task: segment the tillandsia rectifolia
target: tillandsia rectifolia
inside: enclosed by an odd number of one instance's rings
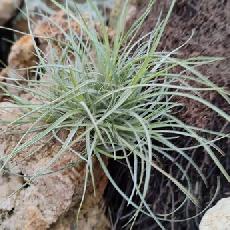
[[[96,6],[91,0],[87,1],[88,6],[92,9],[94,17],[89,16],[85,18],[79,9],[71,10],[67,4],[61,5],[56,0],[51,1],[66,14],[68,30],[64,30],[56,22],[52,22],[62,33],[62,39],[55,41],[56,47],[52,47],[53,38],[47,39],[47,43],[50,48],[47,55],[35,44],[36,53],[40,63],[34,69],[40,74],[40,81],[27,80],[27,84],[21,84],[23,90],[34,97],[39,102],[26,101],[5,91],[6,95],[12,97],[16,105],[23,109],[24,114],[10,124],[30,123],[31,126],[23,136],[19,144],[7,157],[2,168],[11,160],[25,149],[44,139],[48,135],[60,142],[62,147],[44,170],[48,170],[67,149],[78,156],[80,161],[84,163],[86,168],[84,196],[87,191],[86,186],[89,179],[94,185],[94,160],[98,161],[103,171],[117,191],[136,211],[128,221],[133,224],[137,217],[141,213],[153,218],[162,230],[164,227],[162,221],[172,216],[176,212],[189,200],[195,205],[199,203],[193,193],[189,177],[183,165],[179,164],[171,153],[172,150],[184,158],[196,171],[205,184],[206,179],[204,174],[188,153],[188,149],[203,148],[205,153],[209,155],[227,180],[230,181],[230,177],[215,154],[222,153],[215,143],[218,139],[226,138],[226,134],[200,128],[186,124],[175,115],[174,111],[182,106],[175,98],[182,97],[196,101],[208,107],[228,122],[230,121],[230,116],[222,110],[200,96],[200,92],[207,91],[217,91],[229,104],[229,93],[224,89],[217,86],[196,70],[197,66],[221,60],[220,58],[201,57],[184,59],[177,56],[178,51],[190,41],[169,52],[157,50],[174,5],[175,0],[171,4],[166,17],[158,20],[153,30],[147,34],[137,37],[139,32],[155,1],[151,0],[142,16],[136,20],[126,32],[125,27],[128,1],[124,2],[116,27],[113,39],[110,38],[109,30],[103,17]],[[178,187],[184,195],[184,200],[171,213],[157,214],[145,200],[149,187],[150,177],[154,169]],[[108,170],[104,158],[113,159],[117,161],[123,160],[133,182],[132,190],[129,196],[115,183]],[[158,160],[162,157],[166,158],[184,175],[182,179],[175,178]],[[174,138],[191,137],[193,140],[187,148],[175,145]],[[81,141],[84,145],[82,152],[75,151],[74,146]],[[64,130],[67,134],[64,139],[60,140],[58,133]],[[35,135],[31,140],[24,141],[29,134],[34,131]],[[71,25],[74,21],[79,26],[76,32]],[[205,138],[204,134],[209,134],[213,139]],[[191,81],[197,83],[199,87],[192,86]],[[133,202],[137,195],[139,202]],[[100,23],[99,28],[94,21]]]

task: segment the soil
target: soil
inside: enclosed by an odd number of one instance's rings
[[[194,28],[196,32],[189,43],[181,50],[180,56],[185,57],[205,56],[224,57],[223,61],[200,67],[199,70],[212,81],[216,84],[229,90],[230,88],[230,78],[229,74],[230,70],[230,1],[224,0],[178,0],[175,6],[164,34],[160,45],[157,49],[161,50],[170,51],[182,44],[188,39]],[[201,180],[191,168],[189,174],[192,179],[192,187],[195,194],[199,199],[200,203],[200,207],[196,207],[189,202],[173,216],[169,216],[169,218],[180,220],[189,218],[203,210],[209,203],[216,191],[217,187],[217,183],[220,183],[218,191],[214,200],[213,205],[219,198],[230,196],[230,185],[223,177],[220,172],[214,165],[212,160],[205,154],[203,150],[199,149],[191,153],[195,162],[200,166],[208,181],[208,188],[201,181]],[[174,206],[184,198],[181,194],[171,183],[164,180],[161,175],[154,171],[147,199],[149,204],[152,205],[154,211],[158,213],[169,213]],[[177,116],[187,123],[193,125],[218,131],[222,130],[229,133],[230,127],[216,114],[200,104],[190,100],[179,98],[178,100],[186,105],[184,109]],[[127,215],[134,210],[128,206],[114,190],[110,184],[105,195],[108,205],[108,209],[114,224],[114,229],[122,229],[122,226],[128,221]],[[162,10],[162,18],[166,13],[171,1],[167,0],[157,0],[152,11],[141,29],[140,34],[144,35],[150,31],[154,26]],[[131,179],[121,163],[110,161],[110,170],[116,181],[128,195],[132,184]],[[197,217],[186,221],[172,222],[162,221],[166,229],[189,230],[197,230],[202,214]],[[215,93],[202,93],[203,97],[230,114],[230,108],[223,98]],[[230,147],[229,140],[225,139],[217,143],[226,155],[223,157],[217,156],[230,174]],[[160,229],[150,218],[140,215],[133,229]],[[131,24],[134,19],[139,17],[144,10],[146,5],[146,1],[142,1],[136,15],[129,23]],[[161,159],[166,169],[170,168],[171,173],[178,176],[176,171],[171,164],[163,159]],[[184,146],[189,145],[190,139],[180,139],[179,143]],[[177,160],[185,167],[187,163],[177,156]]]

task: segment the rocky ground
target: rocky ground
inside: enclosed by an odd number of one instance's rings
[[[8,171],[0,176],[0,229],[32,229],[64,229],[76,229],[76,216],[83,187],[83,179],[84,169],[81,165],[65,172],[59,172],[49,176],[38,178],[31,184],[28,179],[32,172],[36,171],[53,157],[54,150],[61,147],[52,141],[39,150],[39,154],[29,160],[25,158],[27,152],[22,153],[14,163],[8,165]],[[200,71],[217,84],[230,89],[229,67],[230,63],[229,55],[230,51],[230,2],[223,0],[203,0],[199,1],[189,0],[178,0],[160,46],[160,50],[171,50],[186,41],[190,35],[192,30],[196,29],[194,36],[187,46],[182,49],[180,56],[195,56],[204,55],[225,57],[224,61],[200,68]],[[104,197],[110,210],[110,216],[116,229],[120,229],[125,222],[119,218],[131,210],[126,208],[121,199],[109,184],[106,189],[107,181],[98,167],[97,196],[93,196],[91,188],[82,209],[79,221],[79,229],[87,230],[94,229],[102,230],[111,228],[105,214],[105,208],[103,200],[103,193],[106,188]],[[0,51],[1,57],[8,66],[0,72],[0,81],[7,81],[11,78],[23,77],[30,77],[31,73],[24,70],[17,71],[16,69],[32,66],[36,64],[32,39],[30,35],[13,34],[6,30],[0,28]],[[183,101],[188,106],[178,116],[188,123],[202,127],[229,132],[229,127],[214,113],[194,102],[187,100]],[[197,186],[203,208],[207,205],[216,188],[216,178],[222,176],[215,167],[211,167],[211,160],[198,150],[194,155],[194,158],[207,175],[209,185],[208,189],[198,181],[192,172],[194,187]],[[22,4],[22,0],[0,0],[0,25],[8,26],[27,33],[28,29],[25,19],[16,17],[18,12],[17,8]],[[161,10],[164,15],[169,6],[170,0],[158,0],[140,32],[144,34],[150,31],[156,22]],[[222,209],[223,202],[217,204],[217,211],[209,210],[201,223],[201,229],[217,229],[213,221],[218,220],[222,216],[226,217],[229,212]],[[160,175],[157,180],[155,175],[148,197],[148,202],[153,203],[160,212],[168,209],[155,201],[160,198],[155,195],[159,193],[162,200],[172,199],[168,194],[161,193],[160,186]],[[6,129],[2,125],[0,137],[0,158],[12,149],[19,140],[19,136],[2,133]],[[61,36],[60,32],[50,27],[39,17],[35,17],[36,22],[33,26],[33,30],[37,36]],[[141,1],[135,0],[131,2],[127,25],[128,26],[145,10],[146,0]],[[128,181],[120,164],[109,162],[110,170],[122,188],[126,188]],[[166,223],[167,229],[198,229],[201,216],[191,220],[178,223]],[[207,99],[230,114],[230,108],[221,97],[214,93],[202,95]],[[219,144],[226,153],[226,157],[221,159],[222,163],[230,170],[230,147],[228,140],[224,140]],[[152,221],[142,215],[134,229],[153,229],[155,225]],[[230,195],[230,186],[225,180],[221,179],[220,190],[216,200]],[[0,120],[6,120],[18,116],[21,112],[8,109],[0,114]],[[55,165],[56,169],[60,169],[66,164],[76,160],[68,151],[64,158]],[[188,211],[193,215],[198,211],[189,203],[183,213],[179,213],[178,219],[189,218]],[[62,12],[57,12],[51,20],[57,20],[65,28],[66,22]],[[118,14],[119,10],[112,9],[111,27]],[[2,38],[13,40],[16,35],[18,41],[12,46]],[[1,98],[0,107],[11,105],[6,99]],[[39,44],[45,51],[47,45],[40,39]],[[175,199],[180,199],[179,195],[175,193]],[[56,9],[49,5],[49,11]],[[118,9],[121,1],[117,0]],[[221,215],[215,214],[223,210]],[[7,49],[11,47],[10,55]],[[167,206],[172,204],[167,200]],[[73,24],[77,31],[78,26]],[[12,193],[14,194],[5,200]],[[16,189],[18,193],[13,193]],[[225,222],[226,227],[229,222]]]
[[[211,80],[220,86],[230,90],[230,60],[229,56],[230,50],[230,1],[220,0],[178,0],[175,6],[160,45],[158,49],[167,51],[175,49],[186,41],[194,30],[194,35],[187,45],[180,50],[180,56],[185,57],[198,56],[225,57],[223,61],[200,67],[199,70]],[[207,177],[208,181],[208,189],[203,185],[197,177],[195,172],[191,170],[190,177],[193,178],[193,187],[201,203],[201,207],[197,209],[191,204],[188,204],[173,218],[183,220],[189,218],[205,208],[213,197],[216,191],[217,183],[217,179],[220,178],[220,188],[215,200],[214,204],[221,198],[230,196],[230,184],[222,177],[220,172],[213,166],[212,161],[204,152],[198,149],[197,151],[191,153],[196,163],[200,166]],[[200,127],[212,129],[218,131],[222,130],[229,134],[230,127],[213,112],[198,103],[191,100],[177,99],[183,102],[187,106],[177,115],[187,123]],[[171,193],[172,188],[167,183],[163,184],[163,178],[155,172],[153,179],[152,177],[151,188],[148,197],[148,202],[152,204],[156,211],[160,213],[170,211],[174,200],[174,204],[181,199],[181,195],[176,192]],[[143,36],[153,28],[160,14],[164,17],[170,4],[171,0],[157,0],[152,11],[140,31]],[[165,222],[166,229],[191,230],[198,229],[202,215],[197,216],[199,217],[176,223],[171,223]],[[223,98],[215,93],[204,93],[202,96],[230,114],[230,108]],[[226,169],[230,172],[230,146],[229,139],[220,141],[219,146],[226,155],[219,158]],[[130,208],[125,208],[125,203],[123,208],[119,206],[113,206],[114,219],[118,229],[122,226],[123,222],[118,218],[130,212]],[[144,12],[147,1],[139,1],[135,12],[129,22],[129,25]],[[143,216],[139,218],[139,225],[134,229],[152,229],[148,226],[154,226],[154,222]],[[121,202],[120,197],[110,193],[108,196],[108,203],[112,206],[115,198],[117,203]],[[117,182],[124,190],[129,188],[121,176],[117,176],[114,171]],[[111,169],[112,171],[120,167],[122,174],[126,173],[119,164],[111,163]],[[206,222],[212,223],[211,219],[213,215],[209,215],[206,219]],[[215,226],[208,225],[210,230],[226,228],[215,228]],[[185,147],[189,140],[180,140]],[[170,167],[169,163],[165,162],[166,167]],[[185,163],[178,158],[178,162]],[[230,228],[230,223],[228,222],[227,228]],[[223,221],[230,218],[227,216]],[[219,218],[214,218],[216,222]],[[227,204],[225,209],[228,210]],[[137,38],[141,37],[138,34]],[[167,193],[165,188],[168,188]],[[162,200],[166,201],[162,203]]]
[[[23,229],[32,230],[55,229],[63,230],[76,229],[76,222],[78,209],[82,198],[84,184],[85,166],[77,162],[80,160],[70,152],[66,152],[53,166],[52,169],[56,173],[45,176],[35,177],[32,182],[30,179],[34,173],[39,171],[54,158],[55,153],[61,148],[59,143],[47,137],[47,139],[25,150],[16,158],[6,166],[5,173],[0,174],[0,229],[18,230]],[[109,229],[109,222],[105,216],[102,196],[106,186],[107,180],[101,170],[97,162],[95,162],[96,193],[95,195],[91,184],[89,183],[87,187],[87,194],[80,213],[78,224],[78,228],[83,230],[98,229]],[[7,60],[7,65],[0,73],[0,81],[7,82],[16,78],[34,78],[33,73],[27,70],[18,70],[36,65],[37,61],[35,53],[33,39],[31,35],[20,35],[18,40],[11,47]],[[0,128],[0,159],[7,156],[17,144],[21,138],[20,134],[26,131],[30,125],[21,126],[20,129],[12,134],[3,124]],[[40,18],[36,18],[36,26],[33,26],[33,33],[38,37],[39,46],[45,53],[48,52],[47,43],[41,37],[50,37],[58,39],[63,39],[62,34],[57,27],[51,26],[44,20]],[[6,98],[2,96],[0,104],[1,109],[0,118],[1,121],[13,120],[20,116],[20,110],[5,108],[15,106]],[[14,15],[21,2],[9,1],[0,2],[0,12],[5,9],[5,14],[0,14],[0,22],[4,26]],[[50,20],[55,20],[62,28],[67,30],[67,22],[63,12],[59,11],[52,16]],[[33,100],[29,95],[23,93],[23,91],[17,90],[12,93],[28,99]],[[84,143],[78,143],[74,150],[81,152],[84,148]],[[79,28],[77,23],[71,22],[71,26],[76,32]],[[69,169],[62,171],[66,166],[74,164],[78,165]],[[32,157],[27,156],[32,152],[37,152]],[[25,26],[24,33],[29,29]],[[66,134],[60,134],[61,137]]]

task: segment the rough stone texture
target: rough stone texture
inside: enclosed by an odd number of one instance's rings
[[[62,11],[58,11],[49,18],[49,20],[45,19],[40,19],[34,29],[34,34],[35,38],[33,39],[32,35],[25,35],[15,42],[11,48],[8,58],[8,66],[0,72],[0,81],[9,82],[7,83],[15,84],[12,80],[28,78],[32,78],[34,75],[34,68],[30,68],[36,66],[38,60],[34,46],[35,42],[43,52],[44,52],[45,56],[49,56],[50,45],[48,46],[47,38],[51,39],[55,39],[57,41],[63,41],[64,39],[63,31],[67,32],[69,29],[69,25],[67,21],[66,16]],[[71,27],[76,33],[80,32],[79,26],[73,19],[70,23]],[[23,91],[12,87],[6,87],[10,92],[18,96]],[[55,48],[57,52],[60,51],[58,44],[53,43],[51,48]],[[2,100],[1,90],[0,92],[0,100]],[[54,21],[56,25],[52,24]]]
[[[22,76],[26,74],[24,72],[27,70],[18,70],[24,68],[28,68],[36,65],[37,59],[35,54],[34,43],[32,37],[29,35],[25,35],[17,41],[14,44],[11,49],[11,51],[8,58],[8,68],[10,68],[19,72],[19,76],[20,74]]]
[[[9,211],[11,211],[14,207],[15,203],[16,195],[10,196],[23,185],[23,180],[19,177],[10,175],[6,176],[3,176],[1,173],[0,180],[0,189],[1,193],[0,196],[0,210]]]
[[[8,64],[7,68],[3,69],[0,75],[0,80],[5,81],[9,81],[13,79],[30,78],[33,76],[34,69],[29,69],[29,68],[37,65],[38,59],[36,53],[36,51],[34,47],[35,43],[47,54],[49,53],[49,48],[51,48],[47,46],[47,39],[44,38],[54,39],[58,41],[64,40],[63,31],[67,33],[69,26],[64,13],[62,11],[58,11],[58,12],[51,16],[49,20],[43,20],[37,21],[37,24],[34,29],[34,33],[35,39],[30,35],[25,35],[15,42],[11,48],[8,58]],[[70,23],[72,28],[76,33],[80,33],[80,29],[78,24],[72,20]],[[50,22],[55,22],[59,26],[56,26]],[[58,45],[53,45],[58,51]],[[15,90],[11,92],[16,93]]]
[[[44,140],[24,150],[5,166],[5,173],[0,175],[0,229],[6,230],[41,230],[45,229],[62,230],[68,230],[78,226],[78,229],[88,230],[95,229],[102,230],[109,229],[109,224],[104,212],[102,197],[107,181],[97,161],[94,161],[94,172],[96,188],[96,196],[94,196],[91,181],[87,185],[87,193],[79,217],[79,221],[76,225],[76,215],[82,198],[85,174],[85,165],[79,162],[78,157],[70,151],[63,153],[61,157],[54,162],[49,170],[45,168],[56,156],[56,154],[60,148],[60,143],[55,140],[49,140],[49,135]],[[12,45],[8,60],[8,66],[0,72],[1,81],[9,82],[13,79],[31,78],[32,73],[24,68],[35,66],[38,62],[35,53],[33,38],[29,35],[24,35]],[[69,27],[66,16],[61,10],[49,18],[49,20],[42,20],[36,24],[34,31],[35,41],[46,56],[49,52],[46,38],[53,39],[57,41],[64,41],[63,30],[68,33]],[[3,161],[18,143],[22,133],[28,129],[30,125],[23,125],[18,128],[9,129],[5,126],[0,126],[0,168]],[[17,118],[21,112],[17,109],[11,107],[15,106],[9,102],[0,102],[0,121],[11,121]],[[10,90],[11,92],[28,100],[35,100],[28,95],[23,92]],[[79,25],[74,21],[70,22],[71,27],[76,33],[80,32]],[[74,148],[80,152],[84,150],[84,142],[78,142]],[[56,173],[45,175],[39,175],[44,169],[47,174],[51,169]],[[67,133],[63,132],[58,134],[62,138],[66,138]],[[69,169],[61,170],[68,165],[72,166]],[[28,140],[36,134],[34,133],[25,139]],[[52,25],[52,22],[56,22],[59,26]],[[58,46],[53,45],[58,51]],[[36,154],[29,156],[33,152]]]
[[[109,226],[107,218],[106,219],[105,215],[102,215],[100,202],[92,196],[87,199],[84,207],[82,208],[81,215],[79,218],[79,229],[84,230],[89,230],[96,229],[100,230],[102,229],[107,230],[111,229]]]
[[[100,230],[110,230],[111,228],[107,218],[105,217],[104,212],[103,202],[96,197],[92,196],[88,196],[85,203],[82,208],[79,216],[79,220],[77,225],[78,229],[83,230],[93,230],[91,229]],[[77,213],[71,210],[68,214],[68,216],[64,216],[64,217],[59,219],[59,220],[56,224],[51,227],[52,230],[63,230],[76,229],[76,219]]]
[[[230,228],[230,198],[224,198],[220,200],[219,200],[216,205],[207,211],[203,217],[200,224],[199,229],[202,230],[229,230]]]
[[[54,224],[72,208],[79,206],[82,197],[84,184],[85,166],[76,155],[69,151],[64,153],[48,169],[47,166],[56,155],[61,145],[53,139],[47,143],[49,136],[43,142],[39,142],[24,150],[5,166],[6,174],[0,176],[0,187],[1,191],[0,200],[0,215],[7,214],[0,223],[0,229],[7,229],[11,230],[20,229],[32,230],[51,229],[56,229],[52,225]],[[87,197],[84,205],[86,210],[90,210],[88,219],[85,214],[80,219],[80,223],[86,226],[97,226],[104,225],[97,229],[106,229],[108,224],[103,217],[102,209],[99,209],[97,205],[99,204],[106,185],[106,180],[104,175],[99,166],[98,162],[94,161],[94,165],[95,181],[97,189],[96,191],[97,197],[94,197],[91,183],[89,182],[87,188]],[[0,159],[7,156],[18,142],[21,136],[20,134],[28,129],[29,125],[25,125],[15,130],[14,136],[8,133],[5,127],[1,127],[0,141],[1,151]],[[19,111],[9,107],[14,105],[8,102],[2,102],[0,105],[0,109],[8,107],[8,109],[0,113],[0,120],[5,120],[14,119],[20,114]],[[75,150],[81,152],[84,148],[84,142],[80,142],[75,145]],[[103,219],[100,220],[93,218],[89,220],[91,213],[95,213]],[[47,175],[41,176],[45,173],[49,173],[50,170],[56,172]],[[61,138],[67,135],[65,132],[59,134]],[[69,169],[61,170],[70,164],[72,165]],[[35,152],[32,156],[28,157],[31,152]],[[9,197],[14,191],[16,193]],[[18,190],[23,184],[24,187]],[[32,138],[33,135],[26,139]]]
[[[78,24],[75,20],[71,20],[71,18],[68,23],[68,18],[65,13],[61,10],[59,10],[48,19],[50,20],[48,20],[45,18],[38,23],[34,30],[34,35],[40,37],[38,36],[45,37],[50,39],[54,38],[57,40],[61,41],[66,36],[63,34],[68,32],[70,28],[75,32],[80,34],[80,28]]]
[[[177,0],[175,6],[164,33],[159,47],[159,51],[170,51],[176,48],[187,40],[191,34],[193,29],[195,29],[195,33],[187,45],[180,50],[180,55],[186,57],[193,57],[201,55],[217,57],[215,56],[225,57],[225,60],[201,67],[200,71],[219,86],[224,87],[228,90],[230,89],[230,60],[229,56],[230,50],[229,42],[230,28],[230,1],[222,0]],[[216,191],[217,178],[220,178],[221,187],[216,199],[229,196],[230,186],[208,155],[203,150],[199,149],[195,152],[191,153],[192,158],[199,166],[207,177],[208,183],[208,189],[190,166],[188,172],[191,179],[192,190],[200,201],[201,207],[198,211],[191,203],[187,205],[175,214],[173,218],[181,220],[189,218],[200,211],[203,210],[213,197]],[[229,133],[229,129],[226,124],[216,113],[211,111],[204,106],[191,100],[184,99],[185,108],[178,113],[178,117],[189,124],[208,129],[212,129],[217,131],[224,130]],[[154,207],[157,213],[167,213],[171,212],[172,199],[175,204],[181,202],[182,198],[175,188],[172,193],[161,189],[161,175],[156,173],[152,177],[148,196],[149,198],[148,202]],[[140,30],[140,34],[137,35],[137,40],[140,36],[149,32],[153,29],[162,11],[161,19],[163,19],[172,0],[156,0],[154,7]],[[187,230],[191,230],[198,229],[200,221],[201,215],[196,218],[191,219],[187,221],[167,223],[167,221],[163,222],[166,229]],[[229,139],[225,138],[218,145],[226,155],[224,156],[216,155],[229,173],[230,171],[230,148]],[[224,101],[222,97],[213,92],[203,92],[202,96],[230,114],[230,105]],[[142,215],[139,220],[139,226],[135,226],[136,230],[152,227],[151,229],[159,229],[152,219]],[[120,229],[124,223],[122,220],[117,221],[117,213],[121,212],[123,216],[131,211],[124,208],[122,213],[118,204],[118,208],[111,212],[115,215],[114,222],[117,223],[117,228]],[[142,0],[134,19],[138,18],[145,10],[147,0]],[[113,209],[120,200],[116,197],[116,193],[111,194],[111,189],[108,193],[112,197],[109,206]],[[128,184],[126,176],[118,179],[118,184],[122,186]],[[182,145],[189,145],[189,140],[179,137],[178,142]],[[185,161],[178,157],[176,161],[185,167]],[[166,170],[169,170],[170,161],[165,163]],[[122,166],[118,167],[113,171],[122,170]],[[133,19],[129,21],[130,25],[133,23]]]
[[[14,84],[14,80],[17,80],[27,78],[27,79],[32,77],[35,69],[31,67],[36,66],[37,62],[37,57],[35,53],[34,44],[34,42],[31,35],[26,35],[22,37],[12,45],[9,56],[8,57],[8,66],[1,71],[0,74],[0,81],[5,82],[12,84]],[[17,95],[22,91],[13,87],[7,87],[10,92],[16,95]],[[1,96],[0,94],[0,98],[1,100]]]
[[[70,28],[75,33],[80,34],[81,30],[79,24],[75,20],[71,20],[68,22],[66,15],[63,11],[59,10],[49,17],[49,19],[46,18],[38,20],[33,32],[34,39],[31,35],[25,35],[15,42],[12,47],[8,59],[8,66],[0,72],[0,81],[4,81],[13,84],[15,79],[23,79],[33,78],[35,69],[38,59],[35,48],[34,47],[35,43],[43,53],[44,56],[48,61],[50,57],[50,49],[55,50],[55,52],[60,53],[62,44],[65,39],[65,33],[68,33]],[[83,16],[88,23],[88,25],[94,27],[100,35],[100,24],[95,22],[89,21],[87,15]],[[23,91],[12,87],[7,87],[10,92],[18,96]],[[109,38],[112,42],[115,32],[111,28],[108,28]],[[84,35],[82,35],[84,39],[88,38]],[[47,42],[52,40],[52,44]],[[0,101],[1,99],[1,93],[0,95]],[[19,82],[23,83],[22,81]]]
[[[3,25],[14,16],[15,12],[18,9],[21,4],[22,0],[0,0],[0,23],[1,27]]]
[[[49,47],[47,47],[47,37],[49,40],[53,39],[55,39],[55,43],[53,40],[52,44],[58,52],[60,49],[59,45],[60,46],[59,42],[64,41],[65,41],[65,34],[68,34],[71,29],[73,33],[79,34],[83,34],[83,39],[87,41],[87,37],[83,32],[79,24],[76,20],[72,20],[67,17],[66,13],[61,10],[59,10],[48,19],[50,20],[44,19],[37,23],[37,24],[33,32],[34,36],[38,38],[39,47],[46,53],[47,52],[48,54]],[[86,13],[82,15],[89,28],[95,28],[99,35],[99,36],[103,36],[101,34],[100,25],[99,23],[90,19],[88,13],[87,15]],[[109,39],[112,40],[115,32],[109,26],[107,29],[108,31]],[[56,23],[51,23],[54,22]]]
[[[76,212],[79,207],[83,192],[85,169],[84,165],[81,163],[70,169],[52,174],[36,178],[31,183],[29,180],[30,177],[39,173],[41,169],[51,161],[60,148],[60,144],[53,140],[51,140],[40,149],[41,142],[32,146],[24,151],[7,165],[7,175],[0,175],[0,188],[2,192],[0,199],[0,228],[12,230],[18,229],[35,230],[51,229],[58,230],[69,230],[72,226],[76,226]],[[107,181],[97,162],[95,162],[95,176],[97,188],[97,197],[94,196],[92,186],[89,182],[88,186],[86,198],[82,208],[83,214],[80,213],[78,225],[79,229],[97,229],[99,230],[108,229],[109,223],[105,217],[103,209],[101,205],[102,195],[106,185]],[[9,66],[2,71],[2,81],[9,81],[13,78],[30,77],[28,70],[18,70],[18,69],[30,67],[35,65],[37,60],[33,43],[33,38],[29,35],[21,37],[12,47],[8,60]],[[63,40],[63,34],[59,29],[46,21],[42,21],[35,27],[35,33],[39,38],[39,46],[45,53],[49,53],[46,40],[40,37],[48,37]],[[15,135],[1,133],[0,136],[1,151],[2,153],[1,157],[5,156],[12,151],[13,147],[17,144],[20,139],[20,135],[14,134]],[[79,160],[72,152],[67,152],[60,157],[52,166],[52,170],[57,171],[69,164]],[[11,108],[5,108],[13,105],[8,102],[4,102],[0,104],[1,111],[0,114],[0,120],[14,120],[21,112]],[[51,20],[58,22],[63,29],[68,30],[66,19],[62,11],[52,16]],[[8,198],[8,196],[27,182],[29,183],[23,188]],[[75,148],[81,152],[84,147],[84,143],[79,143]],[[26,131],[29,125],[24,125],[20,129],[15,131],[21,132]],[[72,22],[72,26],[75,31],[79,33],[79,28],[77,24]],[[24,98],[28,100],[34,99],[27,95],[19,94]],[[30,153],[39,149],[33,156],[26,158]],[[61,137],[65,137],[65,132],[60,134]],[[6,130],[6,127],[2,126],[1,131]],[[11,91],[15,94],[19,93]],[[15,174],[20,176],[12,176]]]
[[[229,56],[230,50],[229,40],[230,32],[230,1],[222,0],[202,0],[198,1],[192,0],[178,0],[175,5],[174,9],[162,38],[159,48],[159,50],[163,50],[170,51],[176,48],[185,42],[190,36],[193,30],[195,30],[194,35],[187,45],[180,50],[181,56],[186,57],[206,56],[217,57],[225,57],[225,60],[200,67],[199,70],[212,81],[216,84],[222,87],[225,86],[228,90],[230,87],[230,81],[229,72],[230,60]],[[216,128],[216,125],[219,129],[223,126],[219,121],[219,119],[215,112],[210,111],[207,107],[188,99],[182,101],[187,106],[180,114],[179,116],[188,123],[203,128]],[[161,11],[163,12],[163,18],[166,13],[171,1],[167,0],[160,1],[158,0],[155,4],[153,9],[143,27],[141,30],[142,35],[150,31],[154,26]],[[214,92],[207,92],[202,94],[204,98],[210,101],[227,112],[230,113],[229,105],[219,96]],[[140,10],[136,17],[137,17],[144,12]],[[145,5],[147,1],[143,0],[143,5]]]

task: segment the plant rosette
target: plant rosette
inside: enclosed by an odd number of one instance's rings
[[[135,21],[128,31],[124,31],[127,12],[128,1],[124,2],[112,41],[104,19],[92,1],[87,1],[97,18],[89,17],[87,21],[82,16],[78,8],[72,11],[67,4],[64,6],[52,0],[65,14],[67,31],[54,21],[50,22],[58,28],[61,33],[61,38],[55,38],[47,39],[48,53],[39,48],[34,41],[34,46],[39,63],[34,68],[35,74],[40,80],[25,80],[27,84],[7,85],[7,87],[18,87],[40,102],[34,103],[12,94],[5,90],[5,94],[13,99],[15,104],[24,111],[22,116],[10,124],[18,127],[22,124],[30,124],[19,143],[9,154],[3,165],[2,169],[23,151],[34,146],[49,137],[60,144],[59,149],[53,152],[53,158],[49,160],[46,168],[42,168],[36,175],[47,174],[55,164],[58,159],[62,159],[67,151],[79,159],[84,166],[85,171],[82,175],[83,186],[82,201],[87,193],[87,184],[91,183],[92,187],[96,190],[97,181],[95,161],[100,165],[102,171],[121,196],[136,210],[130,219],[130,223],[135,223],[137,216],[141,213],[151,217],[156,221],[160,228],[164,229],[163,222],[177,212],[189,201],[200,205],[193,193],[189,177],[185,169],[176,160],[172,152],[181,156],[194,168],[201,179],[206,183],[205,176],[189,154],[189,149],[204,148],[204,154],[208,154],[227,180],[230,181],[229,176],[216,155],[223,152],[216,146],[216,141],[229,136],[223,133],[207,130],[186,124],[176,117],[176,113],[184,105],[175,100],[179,97],[188,98],[204,105],[211,109],[228,122],[230,121],[230,116],[214,105],[201,97],[200,92],[207,91],[217,91],[229,104],[229,94],[225,89],[218,87],[196,70],[197,66],[222,60],[218,58],[200,57],[184,59],[178,57],[179,50],[189,42],[189,40],[177,48],[169,52],[157,50],[174,5],[176,1],[173,0],[165,18],[159,19],[154,29],[149,34],[137,37],[139,31],[150,11],[154,1],[150,1],[143,15]],[[152,171],[156,170],[177,186],[184,195],[184,201],[170,213],[164,214],[155,213],[145,199],[148,191],[150,178]],[[133,184],[131,195],[127,195],[115,182],[109,172],[105,158],[125,162],[124,167],[128,168]],[[183,179],[173,177],[161,163],[161,158],[168,159],[183,175]],[[190,146],[185,148],[177,145],[174,139],[189,137],[193,140]],[[73,20],[78,24],[78,33],[71,27]],[[100,27],[93,27],[95,19],[100,22]],[[36,151],[32,151],[27,156],[36,155]],[[82,148],[79,152],[77,147],[80,142]],[[134,197],[140,198],[138,203],[134,201]],[[191,82],[195,82],[199,87],[192,86]],[[206,133],[212,138],[204,138]],[[53,42],[58,49],[52,47]],[[26,140],[28,136],[32,137]]]

